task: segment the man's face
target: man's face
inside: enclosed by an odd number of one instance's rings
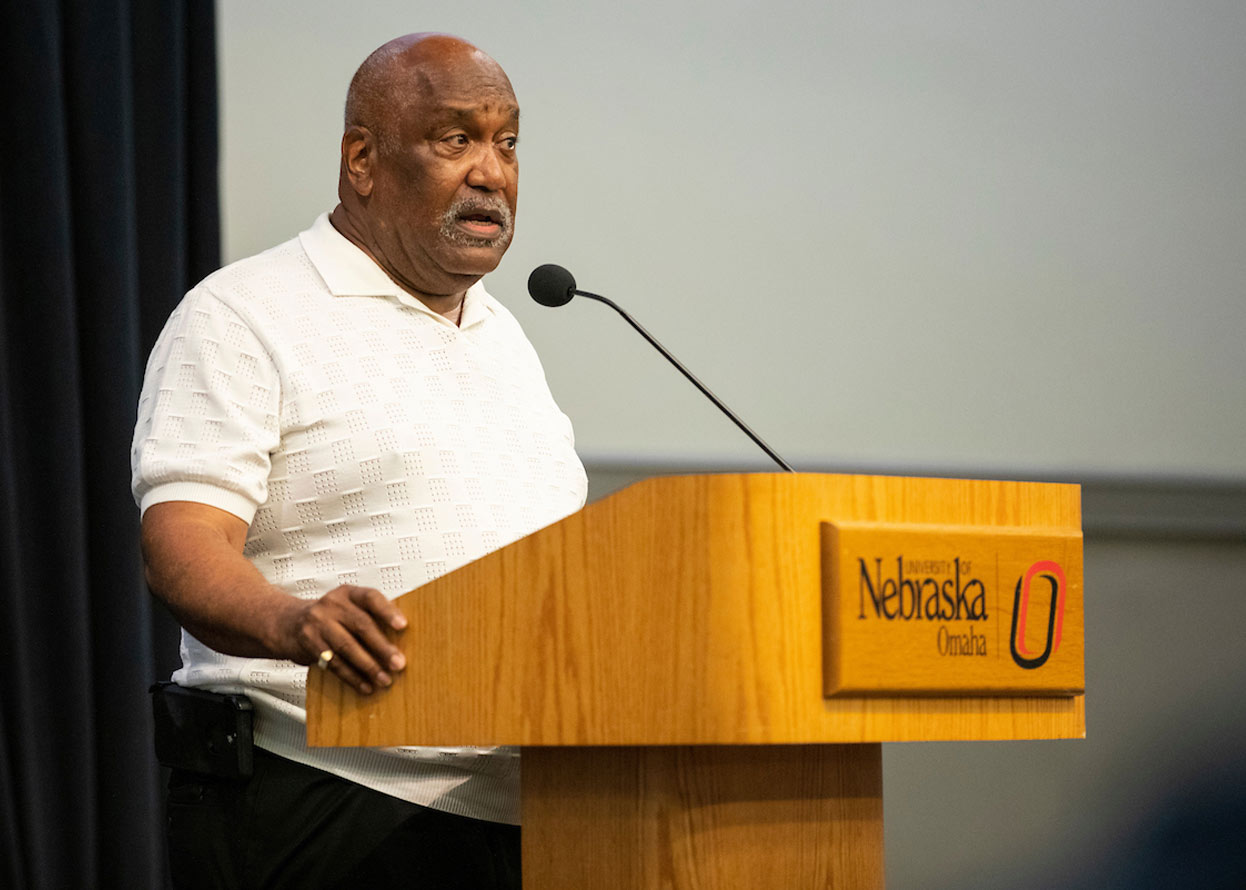
[[[412,96],[404,113],[390,124],[395,136],[378,152],[368,210],[377,244],[384,254],[383,263],[414,289],[433,296],[457,293],[497,266],[512,238],[518,188],[517,142],[519,107],[508,82],[494,62],[470,54],[413,74]]]

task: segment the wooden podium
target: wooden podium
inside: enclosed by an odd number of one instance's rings
[[[362,699],[326,672],[309,672],[308,744],[333,746],[430,745],[522,745],[523,870],[525,888],[685,888],[735,890],[883,887],[882,741],[1042,739],[1083,737],[1080,490],[1074,485],[809,474],[747,474],[653,478],[630,487],[398,599],[411,624],[399,640],[409,664],[389,690]],[[841,553],[833,547],[875,529],[921,557]],[[899,692],[835,658],[865,645],[904,688]],[[972,572],[985,593],[976,614],[964,589]],[[1050,596],[1029,590],[1034,572],[1051,579]],[[961,559],[964,546],[1005,555]],[[1035,686],[1031,678],[1053,672],[1061,679]],[[1033,564],[1023,579],[1014,565]]]

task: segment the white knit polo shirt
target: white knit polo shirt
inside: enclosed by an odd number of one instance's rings
[[[586,474],[574,451],[570,423],[554,403],[537,357],[513,316],[477,284],[468,290],[459,328],[400,289],[371,259],[336,231],[325,214],[295,240],[217,271],[188,293],[169,320],[148,362],[133,445],[133,491],[143,510],[165,501],[194,501],[218,507],[250,523],[244,554],[273,585],[295,597],[314,599],[343,583],[371,586],[392,598],[568,515],[584,505]],[[305,668],[286,661],[223,656],[183,631],[178,684],[248,694],[255,706],[255,739],[258,746],[403,799],[467,816],[518,823],[518,760],[514,749],[310,749],[305,746]]]

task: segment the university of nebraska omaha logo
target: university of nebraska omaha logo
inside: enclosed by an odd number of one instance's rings
[[[1024,669],[1035,669],[1041,667],[1060,646],[1067,584],[1063,570],[1057,562],[1046,560],[1032,564],[1018,581],[1014,596],[1011,633],[1011,653],[1015,662]],[[1047,616],[1046,641],[1045,647],[1041,654],[1035,655],[1027,648],[1027,624],[1029,616],[1032,586],[1036,577],[1047,582],[1050,588],[1050,605]]]

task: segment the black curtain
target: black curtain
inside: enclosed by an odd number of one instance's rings
[[[165,883],[159,775],[152,753],[148,684],[168,674],[176,659],[176,628],[145,592],[139,559],[137,512],[129,493],[129,449],[143,365],[160,326],[184,291],[219,264],[214,7],[209,0],[6,0],[0,13],[0,62],[4,95],[0,121],[0,733],[0,886],[16,888],[161,887]]]

